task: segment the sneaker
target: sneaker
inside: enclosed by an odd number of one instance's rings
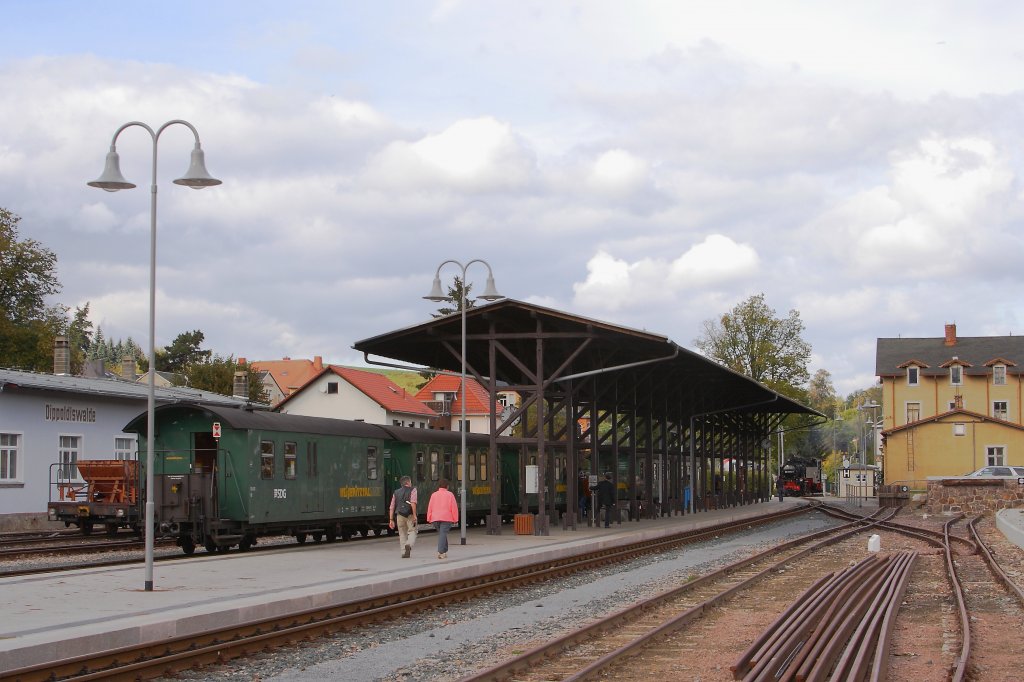
[[[411,552],[411,546],[407,544],[407,545],[404,546],[404,552],[402,556],[402,558],[410,558]]]
[[[437,558],[439,559],[443,559],[445,555],[441,553],[438,553]]]
[[[446,559],[447,557],[447,553],[442,553],[440,556],[441,559]]]

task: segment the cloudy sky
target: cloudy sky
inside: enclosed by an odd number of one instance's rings
[[[125,122],[188,119],[199,131],[209,170],[225,184],[198,192],[170,183],[186,170],[194,138],[185,126],[170,126],[159,140],[157,345],[167,345],[179,332],[201,328],[210,349],[253,360],[321,355],[331,363],[362,364],[350,346],[358,340],[426,320],[437,306],[423,299],[442,260],[485,259],[506,296],[665,335],[691,349],[703,323],[760,291],[779,316],[798,309],[814,352],[811,370],[826,368],[841,394],[872,385],[876,337],[938,336],[953,321],[962,336],[1023,333],[1024,121],[1024,5],[1014,2],[918,2],[456,1],[127,3],[114,7],[60,0],[0,3],[0,205],[21,216],[21,233],[56,251],[63,292],[54,302],[89,306],[105,336],[147,343],[151,140],[142,128],[128,128],[118,140],[122,171],[139,189],[109,194],[85,185],[100,174],[112,135]],[[481,293],[487,269],[474,264],[467,277]],[[459,271],[448,265],[441,273],[446,283]]]

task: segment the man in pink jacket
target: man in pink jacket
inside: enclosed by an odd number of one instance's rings
[[[447,559],[448,541],[447,536],[451,526],[459,521],[459,510],[455,496],[448,489],[448,480],[441,478],[438,483],[438,490],[431,494],[428,505],[427,516],[427,522],[433,524],[438,533],[438,559]]]

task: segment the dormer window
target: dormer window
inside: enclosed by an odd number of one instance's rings
[[[962,385],[962,367],[959,365],[953,365],[949,367],[950,371],[950,381],[951,385]]]
[[[915,386],[919,385],[919,368],[916,366],[908,366],[907,369],[907,384],[910,386]]]
[[[1006,365],[993,365],[993,385],[1006,385]]]

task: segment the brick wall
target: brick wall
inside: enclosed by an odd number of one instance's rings
[[[927,484],[927,510],[931,513],[963,513],[969,515],[975,515],[987,511],[995,511],[1008,508],[1024,507],[1024,485],[1019,484],[1017,479],[972,479],[954,478],[929,480]]]

